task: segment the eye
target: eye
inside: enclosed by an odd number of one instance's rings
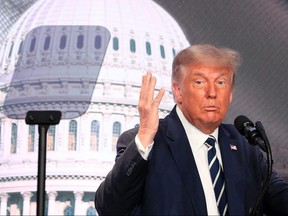
[[[229,81],[226,79],[220,79],[216,81],[216,85],[220,87],[224,87],[228,85]]]
[[[195,84],[199,85],[204,83],[202,82],[204,81],[195,81]]]
[[[203,87],[204,86],[206,82],[203,80],[195,80],[193,83],[195,87]]]
[[[225,85],[226,83],[226,81],[222,80],[216,82],[218,83],[216,84],[221,85]]]

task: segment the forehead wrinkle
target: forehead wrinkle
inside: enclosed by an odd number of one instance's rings
[[[193,74],[191,75],[195,76],[193,75],[197,76],[206,77],[210,77],[209,75],[210,73],[214,73],[214,71],[211,71],[207,74],[206,72],[202,72],[197,70],[198,71],[193,71]],[[229,76],[231,73],[228,72],[228,73],[224,71],[223,72],[219,72],[221,73],[216,77],[219,78],[217,77],[227,76],[225,75]]]

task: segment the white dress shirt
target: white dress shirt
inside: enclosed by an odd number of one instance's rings
[[[188,121],[184,116],[181,110],[176,106],[176,111],[184,128],[188,138],[192,151],[196,164],[201,181],[205,196],[208,215],[219,215],[219,213],[217,205],[213,187],[209,169],[208,166],[208,147],[204,144],[207,139],[209,135],[205,134],[194,126],[188,122]],[[216,139],[215,147],[216,149],[216,155],[222,167],[222,161],[219,147],[218,138],[218,127],[212,134]]]
[[[196,164],[203,188],[206,201],[207,211],[208,215],[219,215],[218,209],[215,197],[211,178],[210,173],[208,166],[208,157],[207,155],[208,151],[208,147],[204,144],[209,135],[210,134],[205,134],[194,126],[188,122],[188,121],[184,116],[182,112],[177,105],[176,110],[177,114],[184,128],[188,138],[191,148]],[[152,149],[154,143],[150,144],[148,147],[144,148],[139,139],[136,135],[135,141],[140,154],[146,161],[149,155],[149,154]],[[218,127],[212,134],[216,139],[215,148],[216,146],[217,157],[222,167],[222,161],[219,147],[218,138]]]

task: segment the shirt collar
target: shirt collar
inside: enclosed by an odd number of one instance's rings
[[[188,137],[189,143],[190,141],[191,148],[197,151],[198,150],[202,147],[209,135],[206,134],[201,131],[193,125],[190,123],[188,121],[178,106],[176,106],[176,111],[179,118],[183,126]],[[217,143],[218,141],[218,128],[216,128],[214,132],[210,135],[213,135],[215,138]]]

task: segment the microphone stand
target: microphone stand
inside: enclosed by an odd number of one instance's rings
[[[45,213],[45,189],[46,167],[46,151],[47,133],[50,125],[55,125],[59,123],[61,118],[61,112],[59,111],[28,111],[26,115],[25,122],[29,125],[33,125],[37,124],[38,126],[39,137],[38,158],[38,167],[37,190],[37,215],[44,215]]]
[[[265,131],[263,126],[261,122],[257,122],[256,121],[255,126],[260,133],[260,134],[264,141],[266,153],[267,165],[267,172],[265,181],[262,187],[262,191],[261,192],[258,196],[258,198],[253,207],[250,208],[249,212],[249,216],[254,216],[258,215],[258,211],[259,205],[261,202],[265,194],[268,189],[272,173],[272,167],[273,163],[271,147]]]

